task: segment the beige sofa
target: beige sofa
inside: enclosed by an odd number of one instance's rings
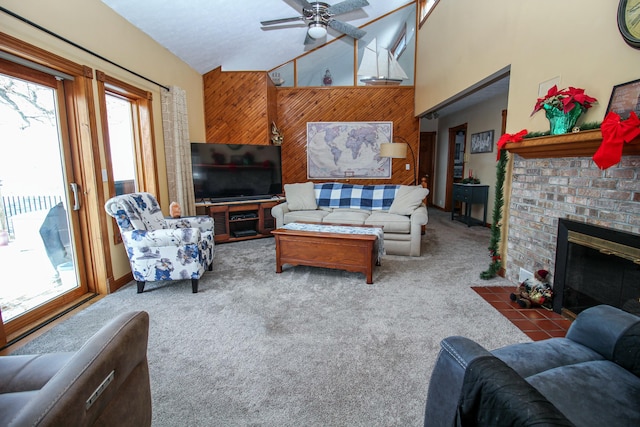
[[[334,183],[315,184],[311,182],[306,183],[288,184],[284,185],[286,201],[273,207],[271,211],[278,228],[290,222],[309,222],[316,223],[383,226],[384,235],[384,246],[386,254],[395,255],[420,256],[421,252],[420,244],[422,232],[422,226],[428,223],[427,209],[423,202],[429,190],[419,186],[389,185],[372,185],[368,186]]]

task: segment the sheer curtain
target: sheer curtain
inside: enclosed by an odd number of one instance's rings
[[[195,198],[194,194],[188,121],[186,98],[186,91],[176,86],[170,86],[170,91],[162,90],[162,113],[169,198],[171,202],[175,201],[180,204],[182,211],[182,216],[195,216]]]

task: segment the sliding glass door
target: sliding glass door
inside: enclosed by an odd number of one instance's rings
[[[80,229],[77,214],[80,198],[73,177],[71,163],[73,154],[68,141],[65,117],[64,90],[60,78],[0,59],[0,306],[6,334],[10,334],[65,305],[88,291],[79,279],[84,272],[79,267],[78,254]]]

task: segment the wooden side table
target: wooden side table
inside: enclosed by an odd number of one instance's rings
[[[461,201],[464,205],[464,209],[458,217],[455,216],[455,209],[452,209],[451,216],[452,220],[457,219],[467,224],[467,226],[476,225],[486,225],[489,185],[471,184],[461,184],[457,183],[453,185],[453,201]],[[484,208],[483,220],[480,221],[471,217],[472,204],[482,204]]]

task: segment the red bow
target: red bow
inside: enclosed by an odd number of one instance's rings
[[[621,120],[619,115],[613,111],[608,113],[601,125],[601,129],[603,140],[599,148],[593,157],[594,162],[602,169],[608,168],[620,162],[624,143],[628,143],[640,135],[640,120],[634,111],[631,112],[629,118],[625,120]]]
[[[497,161],[500,160],[501,151],[507,143],[514,142],[514,143],[522,141],[523,137],[529,132],[525,129],[524,129],[519,132],[515,134],[503,134],[500,138],[497,143],[498,150],[497,151]]]

